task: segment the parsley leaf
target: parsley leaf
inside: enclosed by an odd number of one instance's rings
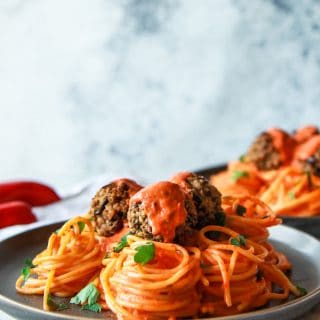
[[[87,310],[91,311],[96,312],[96,313],[101,312],[102,308],[100,304],[99,303],[96,303],[92,304],[86,304],[81,307],[81,310]]]
[[[85,304],[86,300],[88,302],[87,304],[91,305],[96,303],[100,295],[99,291],[98,290],[93,283],[90,283],[85,287],[75,296],[70,300],[70,303],[77,304]]]
[[[246,244],[246,239],[244,235],[239,235],[239,238],[231,238],[230,242],[231,244],[239,247],[241,246],[245,246]]]
[[[237,180],[239,180],[241,178],[249,177],[249,173],[246,171],[238,171],[236,170],[232,172],[232,174],[231,178],[233,182],[237,182]]]
[[[60,228],[56,230],[55,229],[54,233],[57,234],[60,232],[61,228]]]
[[[61,311],[62,310],[68,309],[68,306],[66,304],[62,303],[58,303],[54,302],[51,295],[49,294],[47,298],[47,304],[52,308],[57,311]]]
[[[240,234],[239,237],[239,239],[240,245],[245,246],[246,244],[246,240],[245,236]]]
[[[216,212],[215,211],[215,215],[216,225],[221,226],[225,226],[226,222],[226,217],[224,212],[220,211]]]
[[[153,243],[151,242],[144,245],[136,247],[135,249],[137,252],[134,256],[134,261],[143,265],[147,263],[153,259],[155,255],[155,247]]]
[[[37,267],[32,263],[32,260],[28,258],[28,259],[25,260],[25,265],[22,269],[21,271],[21,275],[23,275],[25,282],[30,276],[30,269],[35,268],[33,267]]]
[[[241,155],[239,158],[240,163],[241,162],[245,162],[245,155]]]
[[[219,231],[213,230],[215,231],[209,231],[205,233],[206,237],[210,239],[210,240],[214,240],[216,241],[220,238],[221,232]]]
[[[83,221],[79,221],[78,223],[79,229],[79,233],[83,233],[81,232],[83,231],[85,227],[85,223]]]
[[[293,192],[289,192],[288,194],[290,199],[293,200],[295,199],[295,193]]]
[[[299,290],[301,296],[303,296],[307,294],[308,292],[305,288],[298,286],[295,287]]]
[[[120,242],[119,242],[113,247],[113,251],[117,253],[121,252],[123,248],[127,246],[128,245],[127,238],[127,237],[130,233],[130,232],[126,234],[121,238]]]
[[[237,205],[236,210],[237,215],[241,216],[245,215],[243,214],[246,213],[246,209],[245,207],[241,205]]]
[[[309,189],[312,189],[313,187],[312,175],[310,171],[306,171],[308,186]]]

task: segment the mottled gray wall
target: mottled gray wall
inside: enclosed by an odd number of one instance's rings
[[[150,178],[163,178],[177,170],[203,167],[226,161],[242,153],[256,134],[269,126],[281,126],[290,130],[305,123],[320,123],[320,1],[253,0],[247,1],[126,0],[116,1],[90,0],[53,1],[45,0],[0,0],[0,178],[36,177],[58,184],[70,185],[78,181],[109,172],[121,175],[129,173]]]

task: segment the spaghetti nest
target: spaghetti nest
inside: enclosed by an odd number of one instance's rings
[[[277,252],[269,242],[267,227],[278,224],[280,221],[263,202],[250,196],[224,197],[222,203],[224,211],[218,225],[209,225],[195,233],[194,246],[190,247],[172,243],[164,243],[142,239],[128,234],[119,250],[119,241],[106,248],[103,239],[95,234],[90,220],[80,217],[68,221],[57,233],[50,236],[47,248],[34,259],[30,277],[25,281],[21,275],[17,280],[16,287],[18,292],[26,294],[44,294],[44,309],[49,310],[47,299],[49,294],[64,297],[73,296],[89,283],[94,284],[99,292],[100,298],[99,302],[103,309],[108,309],[114,312],[119,319],[147,319],[152,320],[173,319],[181,317],[189,317],[214,316],[236,314],[258,308],[273,300],[287,299],[290,293],[299,297],[300,293],[284,273],[292,268],[284,254]],[[152,255],[146,260],[137,260],[137,253],[145,247],[152,248]]]
[[[62,228],[58,230],[49,237],[47,248],[36,256],[32,262],[34,267],[30,269],[30,276],[25,280],[22,275],[16,280],[16,290],[21,293],[26,294],[44,294],[43,305],[44,310],[50,310],[48,299],[50,293],[60,297],[68,297],[73,295],[86,285],[100,270],[102,266],[102,259],[104,254],[101,250],[90,220],[82,217],[76,217],[64,224]]]
[[[155,249],[155,255],[153,260],[149,263],[144,265],[138,264],[133,260],[136,253],[136,248],[144,245],[149,242],[133,236],[128,236],[128,240],[129,246],[125,248],[118,254],[114,254],[111,258],[104,260],[105,268],[101,273],[100,279],[107,304],[113,312],[122,318],[129,319],[138,319],[142,318],[151,319],[167,319],[171,316],[178,317],[194,316],[198,312],[200,305],[200,296],[197,290],[197,285],[202,274],[200,266],[201,253],[199,249],[194,247],[190,248],[185,248],[177,244],[167,243],[153,242]]]
[[[320,211],[320,177],[309,172],[304,172],[297,168],[290,165],[282,167],[276,170],[264,171],[260,171],[251,164],[236,162],[231,162],[226,170],[211,177],[211,183],[218,187],[223,195],[239,194],[255,196],[270,206],[276,215],[291,216],[312,216],[319,215]]]

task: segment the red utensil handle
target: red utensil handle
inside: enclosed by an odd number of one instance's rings
[[[61,200],[60,196],[50,187],[41,183],[30,181],[18,181],[15,182],[0,183],[0,203],[4,203],[10,201],[22,201],[27,203],[33,206],[40,206],[49,204]]]
[[[31,206],[27,203],[20,201],[11,201],[13,202],[9,202],[2,204],[0,204],[0,228],[8,227],[9,226],[19,224],[26,224],[34,222],[37,220],[35,216],[32,212],[32,210]]]

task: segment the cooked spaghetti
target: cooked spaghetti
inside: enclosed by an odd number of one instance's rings
[[[169,182],[149,186],[130,196],[128,216],[122,216],[124,228],[108,238],[97,234],[94,213],[74,218],[65,223],[61,228],[50,236],[47,248],[33,259],[29,276],[22,275],[17,279],[16,286],[17,291],[23,294],[43,294],[43,306],[45,310],[52,310],[52,297],[72,297],[71,303],[81,304],[83,309],[95,311],[110,310],[116,314],[119,319],[147,319],[154,320],[226,315],[236,314],[262,307],[272,300],[285,300],[292,294],[298,297],[301,293],[285,274],[292,266],[284,255],[276,251],[268,241],[269,234],[267,228],[281,222],[266,204],[260,200],[249,196],[232,196],[221,198],[216,204],[213,220],[208,220],[205,226],[197,227],[201,221],[194,214],[203,209],[204,202],[200,205],[199,198],[191,211],[188,207],[192,198],[187,194],[180,193]],[[209,183],[195,175],[184,174],[185,183],[192,181],[194,189],[187,189],[198,193],[197,197],[208,197],[208,191],[205,195],[201,190],[209,190]],[[144,203],[145,198],[158,210],[158,216],[155,220],[154,213],[149,216]],[[181,215],[185,222],[178,225],[165,222],[169,211],[171,221],[175,215]],[[170,235],[173,229],[177,233],[166,242],[162,240]],[[163,188],[176,191],[175,198]],[[146,233],[143,237],[134,235],[142,230]],[[108,194],[109,208],[114,208],[112,201]],[[153,228],[153,222],[158,223],[156,233]],[[217,197],[217,193],[214,189],[211,196]],[[156,190],[162,191],[156,199]],[[194,181],[201,181],[201,186]],[[159,225],[164,226],[159,232]],[[191,223],[190,218],[197,219]],[[140,219],[138,224],[137,213]]]
[[[272,208],[277,215],[290,216],[312,216],[320,214],[320,137],[318,129],[313,126],[308,126],[298,130],[291,136],[278,129],[272,129],[260,135],[252,145],[246,155],[241,157],[241,161],[231,161],[226,170],[211,177],[211,181],[224,195],[241,194],[248,194],[258,197]]]

